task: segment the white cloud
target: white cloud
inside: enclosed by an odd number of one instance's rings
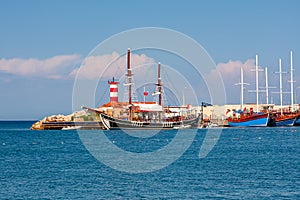
[[[244,80],[246,81],[250,79],[252,80],[252,77],[254,77],[254,73],[250,71],[253,69],[255,69],[255,61],[252,59],[250,59],[245,62],[244,63],[240,61],[233,61],[231,60],[226,63],[220,63],[217,65],[217,69],[220,73],[222,77],[225,84],[226,86],[226,83],[238,82],[240,79],[240,69],[243,68],[244,74]]]
[[[79,71],[80,73],[80,78],[89,79],[94,79],[99,77],[110,78],[114,76],[116,77],[120,77],[124,75],[126,70],[127,60],[126,55],[122,56],[115,52],[111,54],[102,55],[96,56],[90,56],[86,58],[80,68],[78,67],[81,63],[83,59],[81,55],[76,54],[70,55],[60,55],[45,59],[44,60],[31,58],[27,59],[14,58],[10,59],[0,59],[0,72],[26,77],[39,77],[44,78],[55,79],[74,78]],[[141,55],[131,54],[131,65],[133,69],[142,65],[152,63],[154,62],[154,59],[150,58],[143,54]]]
[[[78,78],[88,79],[109,78],[115,77],[119,77],[123,76],[126,72],[127,60],[127,55],[121,56],[116,52],[111,53],[113,54],[108,54],[96,56],[90,56],[86,58],[80,68],[74,69],[70,74],[70,76],[74,77],[78,74]],[[154,59],[146,56],[145,54],[139,55],[135,54],[131,54],[131,68],[134,69],[142,65],[148,65],[146,64],[154,63]]]
[[[247,61],[243,62],[238,60],[236,61],[229,60],[227,63],[221,63],[217,64],[217,68],[216,69],[211,71],[207,76],[207,80],[219,80],[214,77],[217,77],[219,73],[223,81],[225,87],[226,93],[227,102],[235,103],[239,103],[240,99],[240,86],[234,84],[240,82],[240,69],[243,68],[244,74],[244,82],[250,83],[251,85],[250,86],[246,86],[245,91],[249,90],[250,89],[254,89],[255,86],[253,85],[255,77],[255,73],[250,70],[255,69],[255,61],[252,59],[248,59]],[[247,101],[247,95],[245,95],[246,97],[245,101],[246,99]]]
[[[57,79],[64,78],[69,74],[70,68],[74,68],[74,66],[79,64],[82,60],[80,55],[76,54],[72,55],[60,55],[49,58],[43,60],[30,58],[31,59],[22,59],[18,58],[6,59],[0,59],[0,71],[7,72],[5,73],[12,74],[22,76],[37,77],[35,76],[53,79]]]
[[[229,60],[227,63],[221,63],[217,64],[217,69],[216,69],[220,74],[223,80],[226,91],[231,94],[230,96],[226,95],[229,99],[226,100],[232,101],[233,100],[229,98],[231,97],[233,92],[235,96],[239,96],[239,87],[241,87],[234,84],[241,82],[240,81],[240,76],[241,76],[240,72],[241,68],[243,69],[244,81],[245,83],[249,83],[251,85],[245,86],[245,91],[249,90],[250,89],[255,89],[255,72],[253,71],[255,68],[255,60],[251,59],[249,59],[244,62],[238,60],[236,61]],[[261,82],[261,86],[265,86],[264,85],[261,81],[264,81],[264,74],[259,73],[259,78],[260,82]],[[238,93],[234,93],[235,91]]]

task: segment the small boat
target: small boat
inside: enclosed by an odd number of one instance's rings
[[[219,127],[217,124],[213,123],[208,123],[210,124],[206,127],[209,128],[214,128]]]
[[[180,126],[174,126],[173,129],[184,129],[191,128],[191,125],[185,125],[181,124]]]
[[[219,125],[210,121],[209,119],[203,119],[201,124],[202,125],[198,127],[201,128],[214,128],[219,127]]]
[[[82,128],[81,126],[66,126],[68,127],[64,127],[60,130],[76,130]]]

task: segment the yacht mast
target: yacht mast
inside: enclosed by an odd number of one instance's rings
[[[132,72],[130,66],[130,48],[128,48],[127,57],[127,69],[128,85],[129,89],[128,90],[128,100],[130,106],[132,103]]]
[[[129,120],[133,119],[132,118],[132,72],[130,66],[130,48],[128,48],[127,57],[127,73],[126,75],[128,79],[128,95],[129,111]]]
[[[241,95],[240,104],[241,104],[240,107],[241,105],[240,109],[242,110],[244,106],[244,85],[249,85],[248,83],[244,83],[243,69],[242,67],[240,71],[241,73],[240,82],[235,84],[236,85],[240,85],[240,91],[241,89],[240,93]]]
[[[282,116],[282,105],[283,107],[282,100],[283,93],[282,86],[282,64],[281,66],[282,62],[281,64],[281,59],[279,59],[279,67],[280,81],[279,79],[280,83],[280,99],[281,113]]]
[[[293,112],[294,110],[294,92],[293,94],[294,90],[294,86],[293,73],[293,55],[291,50],[290,53],[290,82],[291,86],[290,84],[291,90],[291,108]]]
[[[282,72],[282,63],[280,58],[279,60],[279,72],[275,72],[275,73],[279,73],[280,77],[279,75],[279,88],[280,100],[280,104],[281,116],[283,113],[283,108],[282,110],[283,102],[283,95],[282,80],[282,74],[287,72]]]
[[[259,80],[258,73],[260,71],[264,71],[261,69],[259,69],[258,62],[258,56],[256,53],[256,66],[255,70],[256,76],[256,91],[255,89],[256,95],[256,112],[260,111],[259,110],[259,105],[258,107],[259,99],[259,92],[263,92],[259,90],[259,85],[258,78]]]
[[[279,88],[280,102],[280,111],[282,115],[282,76],[281,63],[281,59],[279,59]]]
[[[277,87],[269,86],[268,77],[268,69],[269,68],[265,67],[265,82],[266,80],[265,87],[266,99],[266,103],[268,106],[269,102],[269,89],[271,88],[275,88]],[[271,105],[272,103],[272,97],[271,99]]]
[[[241,67],[241,109],[243,109],[243,107],[244,101],[243,103],[244,96],[244,92],[243,83],[244,85],[243,78],[243,70]]]
[[[256,76],[256,112],[258,112],[258,99],[259,95],[258,84],[258,55],[256,55],[256,70],[255,68]]]
[[[265,88],[266,86],[266,103],[268,106],[269,102],[268,98],[269,100],[269,95],[268,92],[269,94],[268,88],[269,90],[268,81],[268,76],[267,71],[267,67],[265,67],[265,77],[266,83]]]
[[[159,61],[158,66],[158,83],[157,83],[159,95],[159,105],[162,105],[162,86],[161,75],[160,71],[161,65]]]
[[[259,92],[265,92],[260,90],[259,91],[258,78],[258,72],[260,71],[264,71],[261,69],[259,69],[258,64],[258,56],[256,53],[256,65],[255,70],[251,70],[251,71],[255,71],[256,75],[256,89],[254,90],[249,90],[249,92],[256,92],[256,112],[260,111],[259,110],[258,101],[259,103]]]

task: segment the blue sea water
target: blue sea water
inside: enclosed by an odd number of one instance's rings
[[[113,169],[94,158],[85,147],[76,131],[29,131],[32,122],[0,122],[0,199],[300,199],[300,127],[272,128],[226,128],[222,130],[220,137],[216,144],[206,157],[199,159],[199,151],[207,133],[205,129],[199,129],[191,145],[179,159],[165,168],[147,173],[130,173],[118,171]],[[141,138],[133,137],[121,131],[105,132],[106,136],[122,149],[135,152],[144,152],[153,151],[162,148],[173,140],[177,131],[166,131],[149,138]]]

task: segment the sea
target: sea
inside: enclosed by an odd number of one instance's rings
[[[29,121],[1,121],[0,126],[0,199],[300,199],[300,127],[235,128],[219,128],[191,130],[179,130],[148,132],[144,133],[137,131],[133,134],[123,131],[106,131],[88,130],[79,132],[75,130],[61,130],[33,131],[29,129],[33,122]],[[99,136],[98,140],[94,138]]]

